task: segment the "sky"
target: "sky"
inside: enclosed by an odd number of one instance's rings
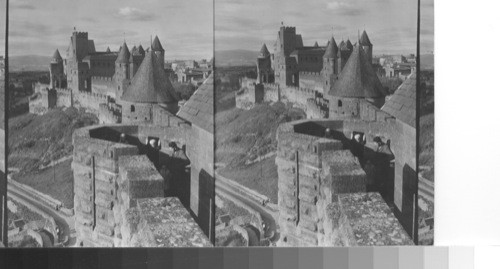
[[[5,43],[6,17],[6,0],[0,0],[0,56],[4,56],[5,54]]]
[[[64,58],[74,26],[77,31],[88,32],[89,39],[94,39],[96,50],[103,51],[109,46],[111,50],[118,50],[119,46],[126,40],[128,47],[141,44],[146,48],[150,46],[151,36],[158,35],[164,49],[166,59],[210,59],[213,54],[213,1],[209,0],[115,0],[10,0],[9,52],[10,56],[21,55],[32,55],[51,56],[57,47]]]
[[[325,45],[333,33],[335,39],[339,44],[342,39],[357,40],[358,31],[366,30],[371,41],[374,45],[373,54],[396,53],[416,53],[417,13],[417,0],[275,0],[271,1],[267,0],[216,0],[215,7],[215,47],[217,51],[239,49],[258,51],[264,42],[271,51],[282,21],[285,26],[295,26],[298,34],[302,35],[305,46],[312,46],[316,40],[321,45]],[[422,40],[426,46],[421,48],[421,52],[433,51],[433,0],[422,0],[422,18],[426,21],[422,25]]]

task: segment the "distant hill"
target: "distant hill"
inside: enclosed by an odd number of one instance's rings
[[[233,66],[252,65],[256,64],[257,57],[259,53],[258,51],[238,50],[226,50],[222,51],[215,51],[215,66]]]
[[[423,70],[434,70],[434,54],[424,54],[420,55],[420,68]]]
[[[44,71],[48,69],[51,58],[50,56],[27,55],[21,56],[9,56],[9,71]]]

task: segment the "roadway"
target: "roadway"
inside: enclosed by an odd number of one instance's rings
[[[29,192],[22,189],[12,184],[8,184],[8,197],[12,198],[16,201],[24,205],[29,207],[33,207],[39,210],[43,213],[54,218],[56,225],[60,228],[60,233],[59,238],[63,239],[67,236],[68,240],[67,244],[70,246],[75,243],[75,239],[72,231],[74,231],[74,220],[73,216],[69,217],[56,210],[50,206],[34,198]]]
[[[263,221],[266,225],[265,233],[264,234],[264,238],[269,238],[271,242],[276,242],[279,237],[276,221],[278,213],[274,211],[265,205],[247,195],[244,194],[241,190],[234,186],[225,183],[221,180],[217,180],[220,175],[216,174],[216,190],[216,194],[223,197],[227,197],[234,200],[237,200],[260,214]]]

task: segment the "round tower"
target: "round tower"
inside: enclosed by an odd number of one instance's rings
[[[325,53],[323,56],[323,67],[322,71],[323,81],[323,86],[324,92],[328,92],[331,87],[337,78],[338,76],[338,63],[337,65],[338,57],[338,47],[336,42],[333,36],[332,36],[328,43]]]
[[[161,65],[162,63],[162,68],[163,68],[165,61],[165,57],[164,55],[165,51],[162,46],[157,35],[155,38],[152,44],[151,49],[156,55],[160,60]]]
[[[63,60],[57,48],[52,57],[50,67],[50,87],[53,88],[62,88],[66,86],[63,82],[65,81],[64,76],[64,71]]]
[[[129,61],[131,55],[126,43],[124,42],[120,49],[118,56],[115,62],[115,70],[114,79],[117,86],[117,92],[116,94],[119,98],[123,92],[125,87],[129,84],[130,80]]]
[[[373,46],[369,39],[367,34],[365,30],[364,30],[360,38],[359,43],[362,47],[367,56],[368,61],[369,59],[370,65],[372,62],[372,54]]]

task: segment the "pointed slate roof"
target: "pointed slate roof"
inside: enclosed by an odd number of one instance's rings
[[[348,50],[352,51],[354,47],[353,46],[353,45],[349,39],[348,39],[345,44],[345,48]]]
[[[389,98],[382,107],[381,110],[391,115],[405,123],[415,128],[416,126],[416,77],[415,73],[411,74]]]
[[[263,45],[260,51],[259,58],[265,58],[269,56],[270,54],[270,53],[267,48],[266,44],[263,44]]]
[[[60,54],[58,49],[57,48],[52,57],[52,59],[54,62],[58,62],[63,60]]]
[[[157,51],[164,51],[164,50],[159,40],[158,36],[155,36],[155,38],[152,45],[152,50]]]
[[[207,131],[213,134],[214,132],[214,105],[213,101],[214,97],[213,74],[211,74],[205,81],[194,93],[186,103],[182,106],[176,115]]]
[[[130,57],[130,53],[128,48],[125,42],[124,42],[120,49],[118,56],[115,62],[116,63],[128,63],[129,57]]]
[[[147,53],[136,74],[133,78],[129,87],[125,91],[121,99],[128,102],[145,103],[171,103],[178,102],[178,97],[173,87],[157,57],[152,51]]]
[[[342,40],[339,44],[338,46],[341,51],[345,46],[346,44],[344,40]]]
[[[106,50],[107,53],[111,52],[110,48],[108,46]]]
[[[334,39],[333,35],[329,42],[324,55],[323,54],[323,58],[333,58],[337,56],[338,51],[338,47],[335,40]]]
[[[139,54],[140,54],[144,56],[145,55],[145,51],[142,46],[143,45],[139,45],[138,50]]]
[[[385,96],[385,91],[373,68],[366,57],[364,52],[362,50],[361,46],[356,46],[353,51],[341,73],[338,79],[328,93],[331,96],[358,98],[380,98]]]
[[[319,45],[317,41],[316,41],[314,45],[314,47],[319,47]]]
[[[364,30],[360,38],[359,43],[363,46],[371,46],[372,44],[369,39],[367,34],[365,30]]]

